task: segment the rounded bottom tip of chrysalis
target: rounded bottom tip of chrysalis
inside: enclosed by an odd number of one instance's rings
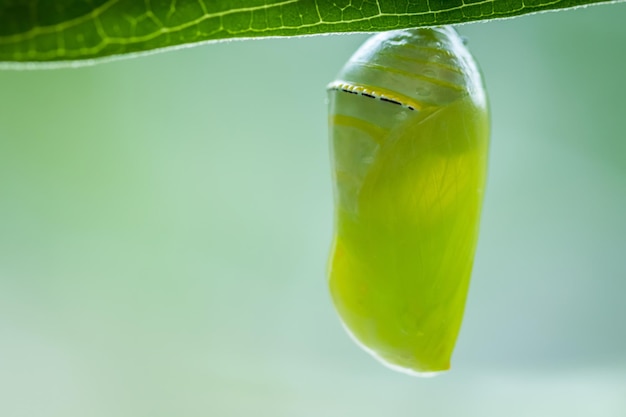
[[[374,354],[372,355],[382,364],[388,368],[403,374],[408,375],[413,377],[424,378],[430,378],[446,373],[449,369],[442,370],[438,371],[419,371],[409,368],[403,367],[398,365],[392,364],[388,362]]]
[[[341,319],[340,321],[342,326],[351,339],[362,349],[376,359],[380,363],[387,368],[409,376],[421,378],[431,378],[446,373],[450,369],[449,365],[441,369],[431,370],[416,369],[394,363],[362,343],[353,333]]]

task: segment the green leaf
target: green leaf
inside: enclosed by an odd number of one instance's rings
[[[371,32],[410,27],[443,25],[516,16],[540,11],[568,8],[597,3],[611,3],[615,0],[56,0],[0,0],[0,65],[23,67],[6,63],[47,62],[85,60],[141,52],[202,42],[239,38],[256,38],[274,36],[291,36],[345,32]]]

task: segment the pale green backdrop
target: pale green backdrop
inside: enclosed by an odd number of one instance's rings
[[[482,229],[465,319],[450,373],[433,379],[416,379],[385,369],[354,345],[340,327],[326,290],[325,265],[331,236],[332,208],[324,88],[366,35],[350,35],[221,43],[77,69],[0,73],[0,415],[4,417],[299,417],[458,416],[468,417],[626,416],[626,46],[626,4],[539,15],[460,27],[485,74],[494,118],[489,177]]]

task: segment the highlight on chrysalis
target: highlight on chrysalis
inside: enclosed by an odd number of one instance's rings
[[[480,215],[486,178],[489,135],[489,119],[486,95],[478,67],[459,36],[451,27],[391,31],[373,36],[353,55],[328,88],[330,103],[330,141],[335,204],[334,234],[329,264],[329,285],[333,301],[346,330],[364,349],[389,367],[415,375],[428,375],[447,370],[461,324],[478,235]]]

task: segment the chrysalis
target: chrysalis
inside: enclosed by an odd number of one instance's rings
[[[412,29],[381,33],[368,40],[352,57],[329,87],[331,152],[335,199],[335,229],[329,266],[329,284],[334,304],[347,330],[364,349],[392,368],[412,374],[425,375],[447,370],[461,323],[477,241],[481,208],[486,176],[489,135],[489,120],[486,96],[478,67],[459,36],[452,28]]]

